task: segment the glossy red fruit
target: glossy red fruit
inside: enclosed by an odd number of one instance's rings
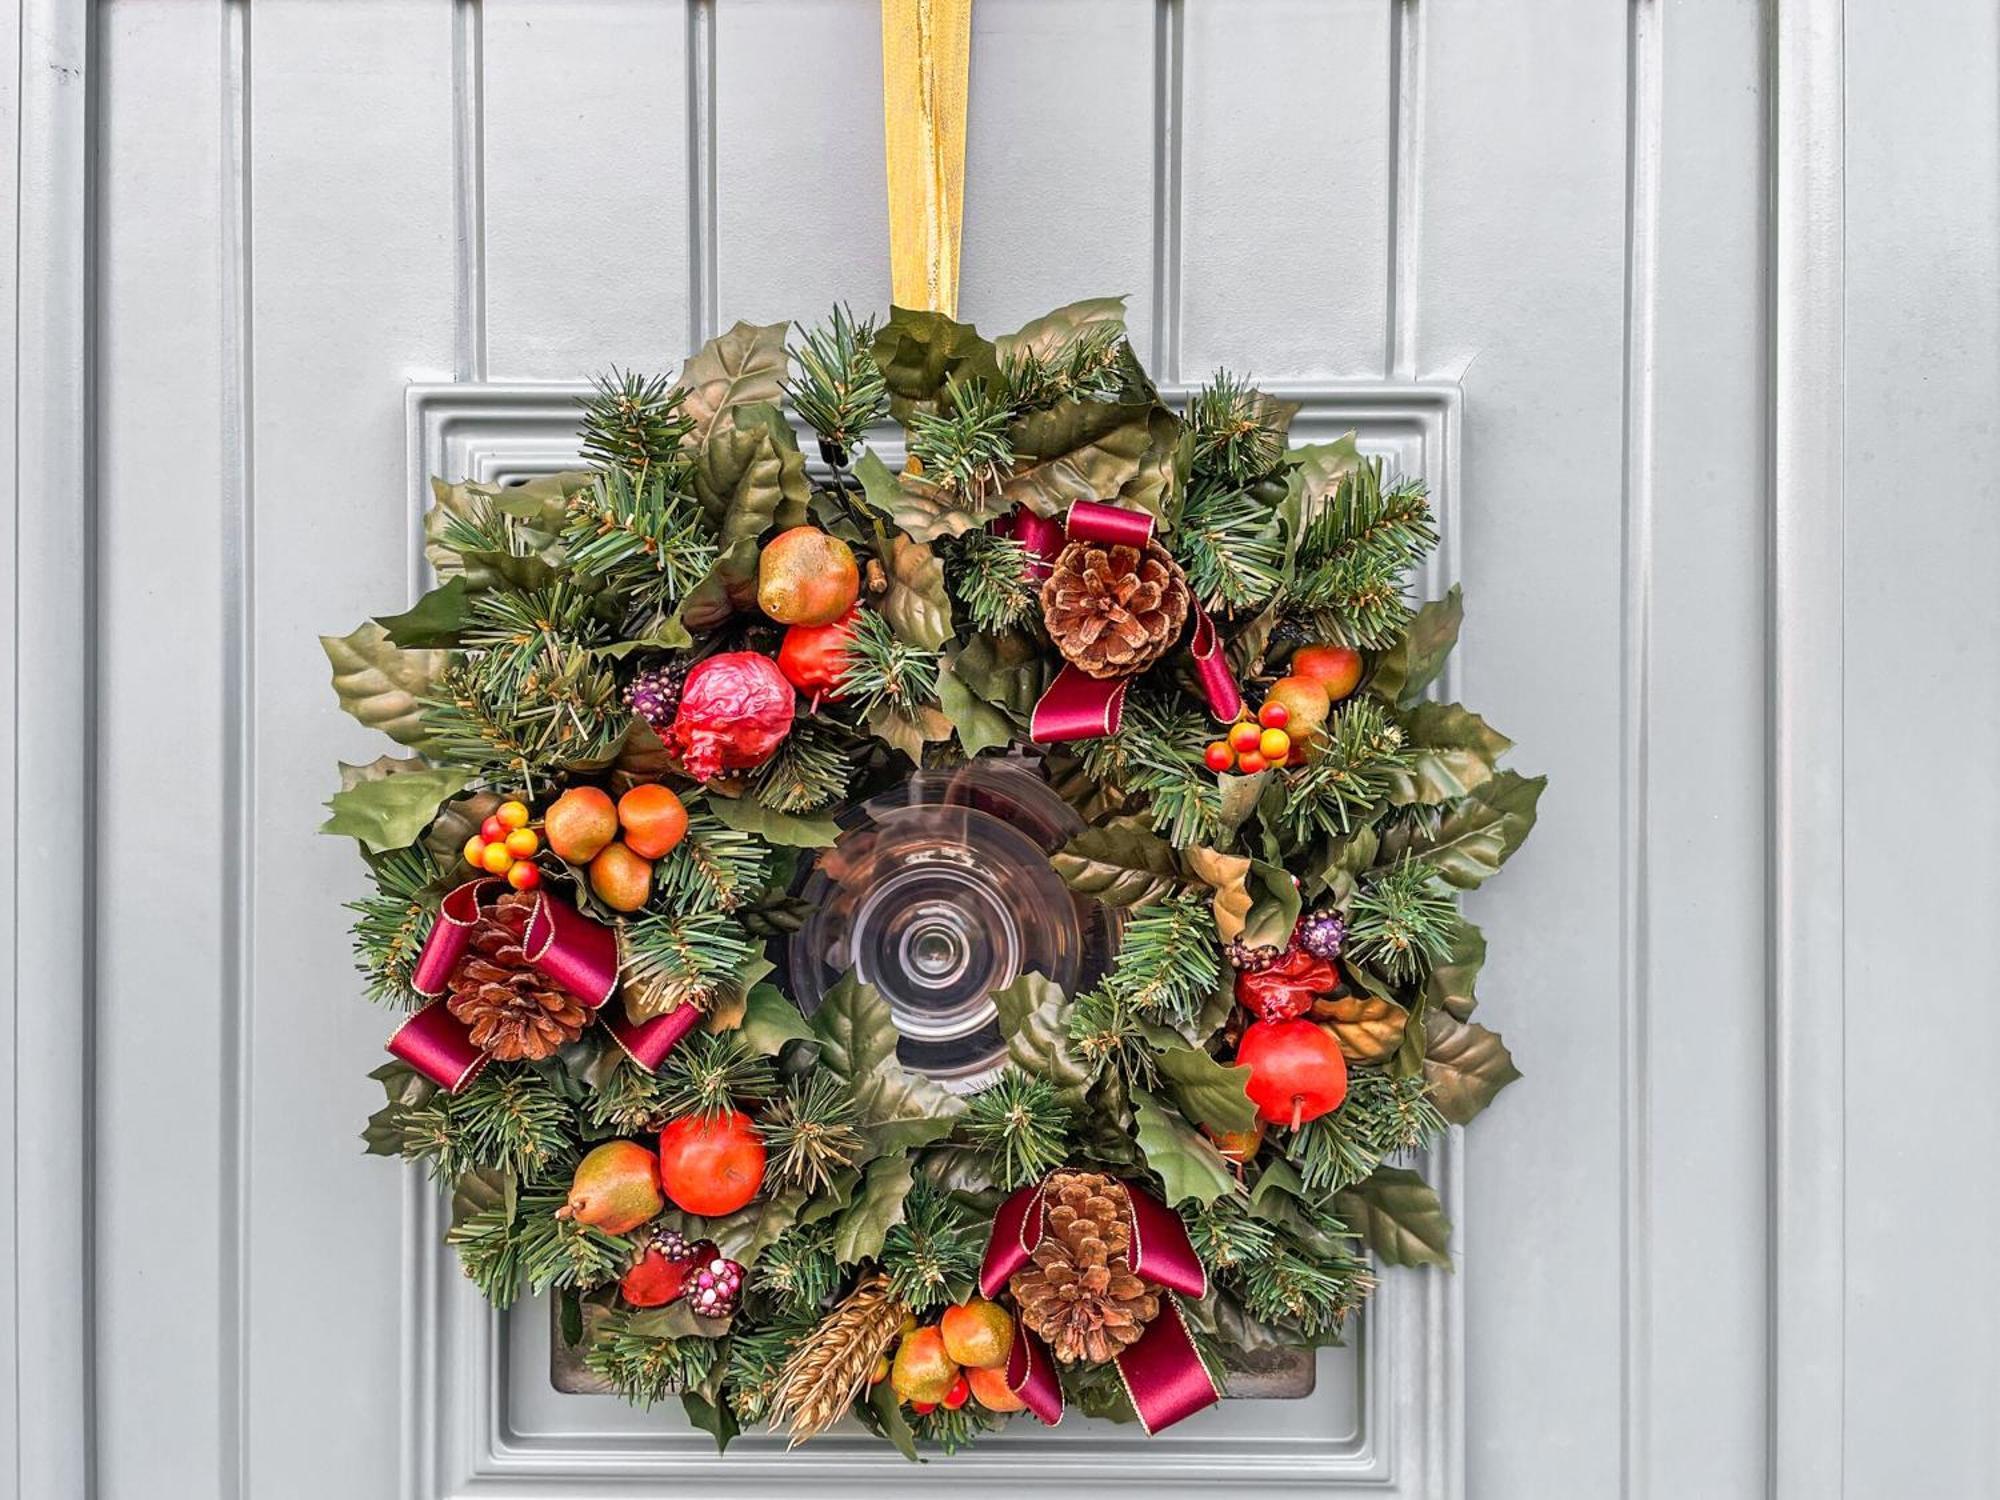
[[[482,823],[480,831],[482,837],[489,842],[503,842],[510,830],[496,815],[490,815]]]
[[[1290,717],[1289,711],[1284,704],[1276,702],[1267,702],[1258,712],[1258,723],[1266,729],[1272,728],[1281,729],[1285,727]]]
[[[946,1410],[957,1410],[964,1406],[970,1395],[970,1384],[965,1374],[961,1371],[942,1399],[941,1404]]]
[[[1304,1015],[1316,998],[1332,995],[1339,987],[1339,973],[1332,963],[1296,946],[1288,950],[1276,963],[1259,970],[1239,970],[1235,982],[1235,998],[1256,1020],[1268,1022],[1290,1021]]]
[[[1230,747],[1239,753],[1257,751],[1261,738],[1261,729],[1255,722],[1245,721],[1232,727],[1227,737]]]
[[[1244,775],[1253,775],[1268,768],[1269,762],[1258,750],[1253,749],[1243,753],[1238,760],[1238,768]]]
[[[628,1271],[620,1283],[619,1292],[622,1299],[631,1305],[639,1307],[654,1307],[670,1304],[685,1294],[687,1281],[698,1263],[692,1260],[671,1260],[657,1247],[649,1247],[641,1260]]]
[[[1238,1046],[1236,1061],[1252,1070],[1245,1090],[1265,1121],[1293,1128],[1336,1109],[1345,1099],[1348,1085],[1346,1062],[1332,1033],[1310,1021],[1298,1019],[1280,1022],[1257,1022],[1246,1029]]]
[[[938,1403],[932,1402],[920,1402],[909,1402],[910,1411],[920,1416],[927,1415],[936,1410]]]
[[[857,606],[832,623],[818,626],[793,626],[787,630],[777,654],[778,666],[788,681],[796,688],[817,699],[839,701],[838,685],[849,668],[849,650],[853,641],[860,612]]]
[[[668,1198],[682,1210],[705,1218],[726,1215],[746,1205],[755,1197],[763,1179],[766,1151],[748,1116],[737,1110],[714,1116],[692,1115],[671,1122],[660,1134],[660,1183]]]
[[[1235,753],[1225,741],[1215,741],[1206,747],[1204,758],[1205,764],[1210,770],[1220,773],[1229,771],[1235,764]]]

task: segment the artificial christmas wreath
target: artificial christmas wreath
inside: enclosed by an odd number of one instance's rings
[[[1134,358],[1117,300],[1075,303],[994,341],[940,313],[895,310],[879,327],[839,311],[789,349],[787,326],[736,325],[667,379],[611,376],[580,412],[585,470],[502,487],[439,482],[425,529],[437,584],[413,606],[326,642],[342,706],[415,754],[345,769],[326,829],[358,839],[375,888],[354,906],[356,958],[374,998],[411,1013],[393,1035],[368,1149],[421,1162],[454,1194],[450,1242],[493,1303],[552,1289],[589,1367],[636,1402],[672,1396],[722,1441],[752,1422],[810,1437],[848,1413],[904,1450],[958,1447],[1022,1409],[1054,1422],[1065,1404],[1158,1428],[1207,1404],[1258,1351],[1331,1343],[1374,1284],[1368,1260],[1443,1263],[1448,1225],[1407,1157],[1517,1076],[1498,1036],[1469,1020],[1484,942],[1455,899],[1494,873],[1530,830],[1541,783],[1495,768],[1508,742],[1469,709],[1427,698],[1459,631],[1460,599],[1406,603],[1410,573],[1437,541],[1425,489],[1342,442],[1289,447],[1290,405],[1223,374],[1172,411]],[[904,991],[936,1000],[988,1053],[938,1063],[941,1040],[898,1025]],[[964,905],[1016,842],[1056,894]],[[1032,844],[1033,817],[991,810],[991,774],[1034,784],[1059,832]],[[898,841],[874,812],[919,788],[954,819]],[[907,435],[899,463],[877,451],[885,414]],[[818,436],[810,470],[792,422]],[[950,828],[989,840],[967,857]]]

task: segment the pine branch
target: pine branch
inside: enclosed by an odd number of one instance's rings
[[[1007,431],[1016,414],[1002,389],[980,381],[949,382],[937,410],[917,411],[909,426],[909,452],[918,460],[925,478],[946,493],[964,499],[975,508],[998,489],[1016,458]]]
[[[587,1119],[593,1128],[620,1134],[636,1134],[659,1127],[669,1113],[663,1103],[663,1083],[657,1075],[649,1073],[628,1059],[622,1059],[588,1096],[584,1107]]]
[[[1428,1098],[1422,1077],[1398,1078],[1379,1068],[1356,1068],[1350,1072],[1348,1096],[1338,1110],[1307,1122],[1282,1140],[1285,1154],[1297,1168],[1305,1187],[1314,1193],[1331,1194],[1366,1179],[1390,1154],[1419,1147],[1443,1129],[1445,1121]]]
[[[1146,797],[1151,825],[1179,847],[1213,843],[1222,832],[1220,790],[1214,774],[1207,772],[1200,758],[1210,730],[1198,712],[1184,708],[1156,693],[1134,691],[1128,697],[1121,727],[1115,734],[1088,741],[1082,753],[1086,772],[1095,783]]]
[[[1338,1331],[1349,1315],[1358,1309],[1376,1283],[1362,1257],[1346,1254],[1332,1261],[1307,1256],[1285,1247],[1265,1262],[1248,1267],[1240,1281],[1244,1305],[1253,1316],[1267,1323],[1290,1323],[1311,1339]]]
[[[491,1305],[504,1310],[517,1298],[523,1271],[514,1230],[514,1215],[502,1204],[477,1212],[448,1230],[445,1241],[457,1249],[463,1271]]]
[[[1283,463],[1290,415],[1282,405],[1225,370],[1221,370],[1189,399],[1183,418],[1189,449],[1192,475],[1219,478],[1235,486],[1246,485],[1271,474]]]
[[[991,1225],[985,1218],[920,1178],[905,1201],[903,1219],[888,1230],[879,1262],[888,1276],[892,1295],[918,1314],[939,1304],[964,1300],[975,1285]]]
[[[851,1090],[836,1074],[818,1070],[803,1081],[795,1080],[767,1106],[758,1124],[768,1154],[774,1180],[817,1191],[829,1187],[835,1174],[859,1162],[866,1145],[857,1128],[858,1110]]]
[[[1094,1079],[1114,1075],[1127,1090],[1153,1088],[1157,1082],[1152,1045],[1147,1033],[1147,1023],[1130,1000],[1108,979],[1080,995],[1072,1002],[1066,1024],[1067,1034],[1079,1057],[1091,1068]]]
[[[755,1327],[735,1327],[729,1340],[724,1388],[733,1411],[745,1426],[764,1419],[776,1394],[782,1369],[800,1342],[814,1330],[820,1320],[816,1312],[782,1316],[778,1321]],[[774,1249],[773,1245],[760,1260],[759,1269]]]
[[[497,1169],[526,1179],[541,1174],[568,1155],[575,1127],[572,1105],[540,1074],[529,1068],[493,1066],[485,1070],[457,1096],[446,1096],[451,1129],[461,1141],[461,1154],[476,1168]]]
[[[834,1252],[832,1219],[788,1230],[761,1252],[750,1273],[750,1288],[771,1298],[787,1316],[809,1316],[816,1321],[819,1311],[838,1286],[841,1274]]]
[[[1438,878],[1436,869],[1424,861],[1405,860],[1392,868],[1365,875],[1351,903],[1345,951],[1396,985],[1414,982],[1450,954],[1457,927],[1457,909],[1453,895]]]
[[[487,779],[534,792],[536,779],[566,766],[609,759],[630,727],[615,676],[579,649],[546,673],[537,671],[518,683],[490,681],[476,661],[460,660],[442,675],[436,696],[422,699],[427,754],[438,763],[474,769]]]
[[[1282,816],[1294,842],[1303,845],[1317,835],[1343,837],[1360,823],[1368,821],[1386,802],[1393,774],[1409,766],[1401,730],[1372,699],[1354,698],[1339,707],[1330,722],[1321,748],[1303,769],[1287,773]]]
[[[1284,580],[1285,552],[1277,509],[1246,490],[1200,484],[1192,486],[1168,540],[1176,560],[1181,563],[1191,589],[1207,608],[1233,610],[1259,604],[1274,594]]]
[[[545,1187],[522,1192],[515,1239],[521,1267],[531,1289],[538,1295],[554,1286],[587,1289],[608,1283],[623,1274],[631,1257],[630,1243],[569,1218],[555,1217],[568,1200],[565,1186]]]
[[[1121,361],[1127,335],[1121,321],[1104,321],[1085,324],[1046,352],[1028,344],[1017,347],[1000,366],[1001,387],[1008,403],[1017,411],[1044,409],[1065,401],[1115,402],[1125,394],[1126,381]]]
[[[561,580],[549,586],[530,590],[490,589],[474,593],[460,640],[466,650],[480,653],[477,668],[488,687],[498,694],[519,694],[528,681],[553,677],[573,653],[604,642],[607,632],[594,613],[592,595],[570,580]]]
[[[613,1385],[629,1403],[648,1408],[660,1401],[700,1386],[723,1356],[720,1341],[694,1336],[671,1336],[657,1329],[658,1313],[619,1311],[611,1312],[597,1328],[585,1353],[585,1363],[592,1371]]]
[[[1220,955],[1210,903],[1201,895],[1186,892],[1143,909],[1126,923],[1115,965],[1106,984],[1129,1003],[1139,1016],[1176,1026],[1193,1021],[1214,992],[1220,976]]]
[[[735,1033],[718,1033],[696,1030],[669,1054],[658,1073],[660,1108],[672,1119],[692,1115],[721,1116],[741,1105],[770,1098],[778,1086],[771,1058],[751,1051]]]
[[[820,437],[823,454],[835,468],[844,468],[852,450],[862,441],[868,427],[888,409],[886,384],[871,351],[876,330],[872,318],[856,324],[846,306],[835,305],[828,321],[807,334],[803,345],[788,350],[799,371],[798,378],[786,381],[783,388],[795,411]]]
[[[1010,1065],[1002,1069],[992,1085],[972,1095],[959,1127],[966,1140],[989,1156],[994,1184],[1008,1192],[1038,1180],[1067,1160],[1072,1120],[1051,1079],[1030,1075]]]
[[[825,721],[804,717],[795,720],[793,730],[780,744],[774,756],[754,775],[753,786],[757,800],[776,811],[795,814],[818,810],[844,797],[854,776],[855,757],[848,742]]]
[[[918,1442],[936,1444],[947,1457],[970,1447],[979,1436],[999,1425],[999,1419],[970,1402],[956,1409],[938,1406],[926,1413],[911,1412],[910,1424]]]
[[[685,392],[663,376],[647,376],[613,370],[597,378],[595,394],[582,400],[581,451],[588,461],[603,468],[665,477],[686,466],[682,443],[693,432],[694,422],[684,411]]]
[[[761,952],[762,945],[727,915],[713,910],[671,914],[646,910],[621,926],[621,971],[626,983],[653,990],[664,1002],[706,1004]]]
[[[605,592],[624,597],[637,596],[644,607],[663,610],[675,605],[704,580],[716,561],[717,549],[697,500],[671,486],[668,472],[657,469],[636,474],[617,468],[600,475],[594,486],[571,497],[564,539],[570,568]]]
[[[732,829],[704,808],[690,815],[687,831],[679,845],[655,867],[653,903],[664,909],[684,913],[699,911],[733,912],[753,901],[769,881],[773,850],[753,834]]]
[[[964,605],[975,630],[988,633],[1003,631],[1034,615],[1039,610],[1039,595],[1028,570],[1028,552],[1019,541],[982,529],[973,529],[959,538],[948,554],[948,576],[953,595]]]
[[[358,915],[351,928],[355,965],[366,978],[366,992],[371,1000],[412,1007],[422,1001],[409,984],[416,959],[433,923],[440,899],[432,888],[444,873],[421,846],[394,851],[368,861],[376,891],[345,907]]]
[[[1251,1214],[1239,1196],[1222,1197],[1188,1217],[1187,1225],[1190,1239],[1202,1264],[1217,1274],[1240,1273],[1253,1266],[1268,1264],[1279,1251],[1278,1231],[1269,1223]]]
[[[1318,512],[1308,520],[1296,547],[1294,575],[1287,599],[1288,614],[1315,638],[1375,649],[1390,645],[1406,627],[1413,613],[1404,594],[1409,573],[1438,541],[1423,482],[1407,479],[1384,488],[1382,461],[1370,458],[1343,478]]]
[[[906,643],[897,636],[880,612],[864,611],[859,615],[846,653],[847,665],[837,684],[844,700],[851,700],[863,719],[880,707],[903,713],[937,701],[940,653]]]

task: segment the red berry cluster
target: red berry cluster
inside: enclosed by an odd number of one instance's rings
[[[1296,763],[1302,759],[1285,727],[1290,713],[1281,703],[1266,703],[1253,721],[1247,718],[1233,726],[1226,737],[1207,746],[1204,759],[1208,768],[1219,773],[1235,771],[1248,775],[1273,767]]]

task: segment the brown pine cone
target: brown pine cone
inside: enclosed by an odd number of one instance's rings
[[[1022,1323],[1045,1340],[1060,1362],[1105,1363],[1136,1342],[1161,1309],[1160,1296],[1132,1271],[1129,1258],[1132,1236],[1131,1203],[1124,1187],[1107,1177],[1093,1172],[1067,1171],[1053,1173],[1046,1186],[1046,1231],[1029,1264],[1010,1277],[1009,1288],[1019,1306]]]
[[[527,965],[522,944],[536,898],[512,890],[482,909],[465,953],[449,980],[448,1010],[469,1028],[473,1044],[498,1061],[534,1061],[550,1056],[581,1034],[590,1013],[579,1000],[552,984]]]
[[[1073,541],[1058,555],[1041,595],[1046,626],[1062,656],[1092,678],[1111,679],[1136,674],[1160,658],[1178,640],[1190,607],[1189,589],[1178,565],[1158,542],[1149,542],[1144,549]]]

